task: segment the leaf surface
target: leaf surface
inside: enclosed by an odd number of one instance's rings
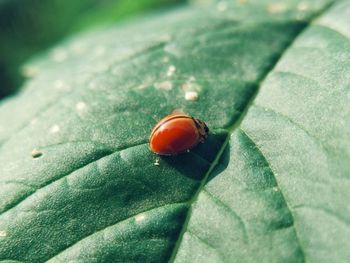
[[[259,93],[239,128],[234,131],[216,170],[211,175],[211,179],[201,192],[193,206],[192,214],[185,228],[179,251],[175,262],[223,262],[227,261],[248,262],[256,261],[263,262],[347,262],[350,257],[349,237],[350,233],[349,199],[350,157],[350,112],[349,103],[350,63],[349,21],[350,3],[345,1],[334,5],[330,10],[315,20],[293,43],[263,82]]]
[[[188,6],[164,15],[125,25],[79,36],[54,49],[42,59],[28,64],[27,69],[37,73],[19,95],[3,102],[0,107],[0,212],[0,260],[14,260],[22,262],[112,262],[162,262],[171,259],[179,262],[262,261],[325,261],[336,258],[339,263],[349,258],[346,238],[348,234],[347,180],[349,176],[349,91],[349,47],[347,22],[350,5],[345,0],[330,6],[328,1],[291,1],[279,6],[264,0],[238,3]],[[207,122],[212,134],[206,142],[187,154],[160,159],[159,165],[155,165],[157,157],[149,151],[147,143],[149,132],[158,119],[178,109]],[[198,101],[185,100],[187,91],[198,92]]]

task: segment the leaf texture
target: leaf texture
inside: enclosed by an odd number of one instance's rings
[[[73,38],[27,66],[36,76],[28,81],[20,94],[0,104],[0,260],[26,262],[200,262],[323,262],[346,262],[350,250],[347,245],[349,214],[347,202],[350,152],[349,115],[349,33],[347,25],[350,6],[347,1],[309,1],[287,1],[278,5],[264,1],[200,4],[184,7],[164,15],[86,34]],[[183,155],[163,158],[155,165],[157,157],[150,152],[147,145],[149,132],[158,119],[178,109],[207,122],[211,133],[206,143]],[[187,91],[197,92],[198,101],[185,100]]]

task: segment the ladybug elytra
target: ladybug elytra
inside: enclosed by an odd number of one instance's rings
[[[208,135],[209,130],[207,126],[204,122],[200,120],[184,114],[171,114],[162,119],[156,124],[151,133],[149,142],[150,150],[159,155],[175,155],[189,150],[196,146],[200,142],[204,142]]]

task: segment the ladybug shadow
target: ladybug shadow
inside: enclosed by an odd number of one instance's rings
[[[222,148],[228,135],[226,131],[217,131],[210,134],[203,144],[202,142],[190,151],[173,156],[164,156],[160,157],[160,162],[165,162],[169,166],[175,169],[184,176],[185,176],[194,180],[201,181],[207,177],[206,182],[210,181],[214,178],[224,170],[225,170],[229,162],[230,150],[227,144],[222,153],[218,163],[216,164],[214,168],[212,166],[216,160],[218,155],[222,150]],[[210,173],[208,177],[208,172]]]

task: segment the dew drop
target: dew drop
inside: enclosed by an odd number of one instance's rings
[[[278,190],[280,189],[276,186],[277,187],[273,187],[272,190],[276,192],[280,191]]]

